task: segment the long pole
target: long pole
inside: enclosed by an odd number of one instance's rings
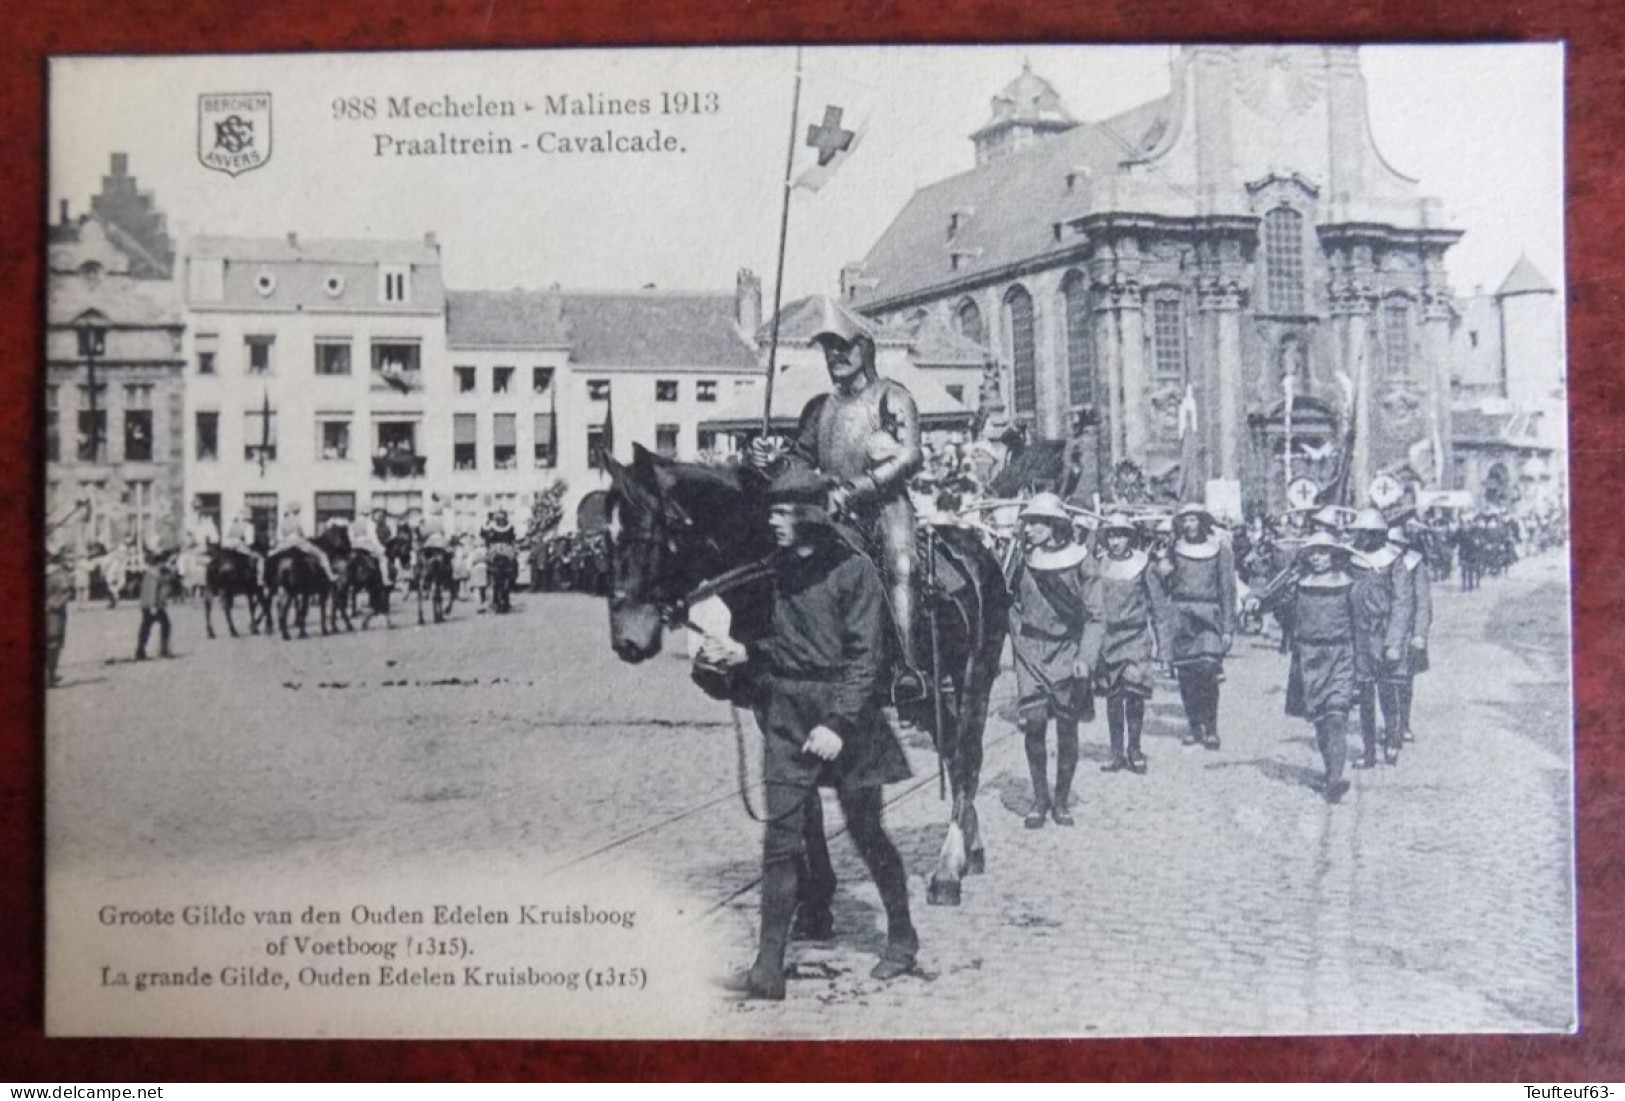
[[[793,188],[792,180],[799,126],[799,103],[802,80],[802,49],[799,45],[796,50],[796,61],[792,110],[784,179],[771,331],[764,402],[762,431],[764,438],[772,433],[772,402],[776,374],[790,201]]]

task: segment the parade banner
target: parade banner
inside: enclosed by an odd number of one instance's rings
[[[47,1030],[54,1036],[838,1039],[1572,1032],[1578,1028],[1565,422],[1562,47],[1553,45],[1339,45],[788,47],[55,58],[50,67],[45,409]]]

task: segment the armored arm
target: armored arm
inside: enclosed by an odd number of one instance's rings
[[[908,480],[922,468],[924,459],[917,407],[911,395],[900,386],[888,385],[881,404],[882,420],[886,430],[898,443],[894,453],[882,459],[864,475],[853,481],[854,497],[861,503],[889,496],[905,487]]]

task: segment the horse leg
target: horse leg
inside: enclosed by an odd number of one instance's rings
[[[205,617],[206,635],[211,640],[217,638],[212,623],[212,597],[206,587],[203,596],[203,605]],[[230,624],[229,609],[227,615],[228,628]]]
[[[958,788],[965,802],[961,823],[966,835],[967,859],[967,875],[980,875],[986,871],[986,858],[975,802],[978,793],[984,757],[984,741],[993,679],[996,675],[996,670],[986,678],[986,683],[976,686],[965,701],[961,716],[961,732],[956,773]]]
[[[231,637],[236,638],[240,636],[234,624],[234,594],[227,592],[222,594],[221,601],[223,614]],[[209,597],[206,594],[205,601],[206,618],[207,614]],[[214,637],[212,630],[208,637]]]

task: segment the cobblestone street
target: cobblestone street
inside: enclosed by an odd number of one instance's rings
[[[1437,584],[1433,670],[1417,681],[1414,743],[1397,766],[1350,774],[1355,787],[1341,806],[1327,807],[1306,785],[1318,768],[1309,726],[1282,715],[1286,663],[1269,638],[1241,638],[1223,689],[1220,752],[1181,747],[1177,694],[1163,682],[1147,719],[1148,776],[1103,775],[1105,720],[1085,727],[1073,828],[1023,829],[1029,790],[1019,739],[1003,716],[990,723],[980,808],[989,860],[987,875],[967,880],[961,908],[926,907],[923,892],[947,818],[928,744],[909,736],[916,780],[889,790],[888,820],[914,879],[923,973],[883,987],[866,977],[883,939],[878,899],[844,838],[832,846],[842,878],[835,947],[801,949],[785,1004],[732,1004],[706,991],[704,1020],[656,1030],[728,1036],[1072,1035],[1569,1030],[1573,1024],[1573,923],[1566,559],[1549,553],[1467,595]],[[64,667],[67,684],[49,695],[49,852],[54,898],[182,881],[306,882],[328,889],[524,881],[530,889],[652,879],[679,902],[662,929],[705,946],[701,970],[720,974],[753,954],[759,829],[739,808],[729,712],[688,685],[686,663],[669,654],[637,668],[612,658],[602,604],[579,597],[526,595],[514,617],[477,616],[462,603],[449,624],[295,642],[205,640],[197,607],[176,609],[178,660],[133,664],[134,613],[74,609]]]

